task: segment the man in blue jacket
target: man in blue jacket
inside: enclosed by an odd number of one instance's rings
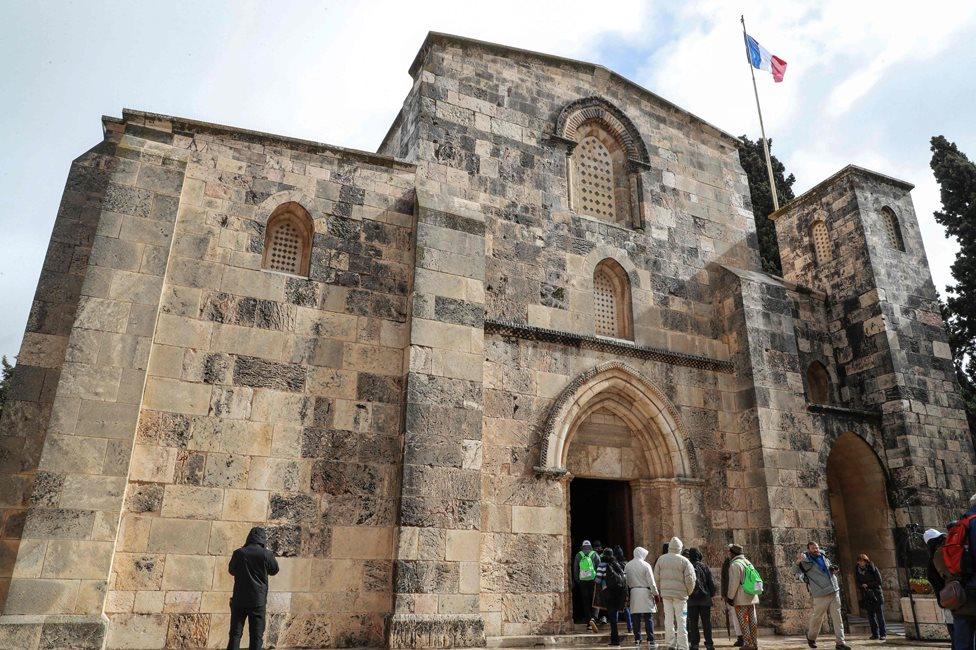
[[[244,546],[235,550],[232,555],[228,569],[230,574],[234,576],[234,587],[230,603],[231,615],[228,650],[239,650],[245,618],[248,623],[250,643],[249,647],[253,650],[262,650],[265,625],[265,612],[268,589],[268,577],[278,573],[279,568],[273,553],[267,549],[267,533],[262,527],[253,527],[248,534]]]

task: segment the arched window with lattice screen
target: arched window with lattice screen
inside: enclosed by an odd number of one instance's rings
[[[314,230],[312,219],[306,210],[296,202],[288,202],[278,207],[272,214],[267,224],[262,262],[263,269],[300,276],[309,276],[311,249]]]
[[[818,266],[828,262],[832,258],[831,249],[831,244],[828,231],[825,222],[818,219],[811,225],[810,232],[810,236],[813,243],[813,247],[815,255],[816,263]]]
[[[597,122],[586,123],[580,130],[581,137],[572,154],[572,195],[573,209],[580,214],[623,225],[629,225],[631,220],[630,193],[626,153],[621,143]]]
[[[594,272],[593,281],[594,313],[594,330],[596,335],[624,339],[633,339],[632,328],[632,311],[629,279],[624,269],[613,259],[605,259],[598,264]]]
[[[897,216],[891,208],[886,206],[881,209],[880,213],[885,239],[885,244],[889,247],[903,252],[905,249],[899,222]]]
[[[822,404],[828,404],[830,401],[830,380],[827,371],[823,365],[817,361],[812,361],[807,370],[807,394],[809,403]]]

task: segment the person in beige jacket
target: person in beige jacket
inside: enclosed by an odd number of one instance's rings
[[[655,565],[654,571],[663,605],[664,613],[665,636],[667,647],[679,650],[689,650],[686,614],[686,605],[688,597],[695,588],[696,574],[690,561],[682,555],[683,543],[679,538],[673,537],[668,544],[668,553],[659,557]]]
[[[756,605],[759,601],[759,596],[747,594],[742,588],[745,567],[749,564],[741,546],[734,544],[728,548],[731,560],[727,593],[723,595],[729,604],[733,606],[743,637],[742,650],[758,650],[758,627],[756,615]]]

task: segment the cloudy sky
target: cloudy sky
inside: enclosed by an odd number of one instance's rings
[[[117,116],[127,107],[199,119],[375,151],[409,87],[407,69],[428,30],[442,31],[602,63],[733,134],[759,135],[738,17],[744,11],[752,36],[789,63],[785,82],[774,86],[767,74],[758,80],[774,151],[797,177],[796,190],[803,191],[851,161],[915,183],[914,197],[937,287],[946,285],[955,248],[930,216],[939,206],[938,190],[929,168],[929,137],[942,133],[976,158],[976,74],[976,2],[821,0],[813,2],[723,2],[718,0],[561,2],[504,1],[246,2],[241,0],[53,2],[0,0],[0,18],[6,26],[0,44],[4,72],[0,79],[0,271],[0,353],[16,355],[70,161],[100,140],[102,114]]]

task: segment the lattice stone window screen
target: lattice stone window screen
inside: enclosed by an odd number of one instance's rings
[[[811,233],[817,265],[822,265],[831,259],[831,248],[828,230],[824,222],[820,220],[816,220],[811,227]]]
[[[624,339],[633,339],[632,328],[630,283],[626,271],[614,260],[609,258],[600,262],[595,269],[593,279],[594,315],[594,331],[596,335]]]
[[[603,336],[618,337],[618,327],[617,302],[612,279],[607,271],[600,268],[594,276],[594,300],[595,334]]]
[[[278,224],[271,236],[271,243],[268,254],[268,268],[272,270],[295,274],[299,274],[302,249],[302,243],[300,235],[294,225],[289,221],[285,221]]]
[[[614,193],[613,162],[609,151],[600,140],[592,136],[586,136],[578,145],[574,153],[577,197],[577,211],[589,215],[614,221],[616,217]]]
[[[303,208],[295,203],[288,203],[277,208],[268,221],[262,265],[264,269],[306,277],[309,273],[310,257],[313,228],[311,218]]]
[[[905,250],[900,228],[897,217],[893,211],[886,206],[881,209],[881,219],[884,230],[886,242],[887,246],[901,251]]]

